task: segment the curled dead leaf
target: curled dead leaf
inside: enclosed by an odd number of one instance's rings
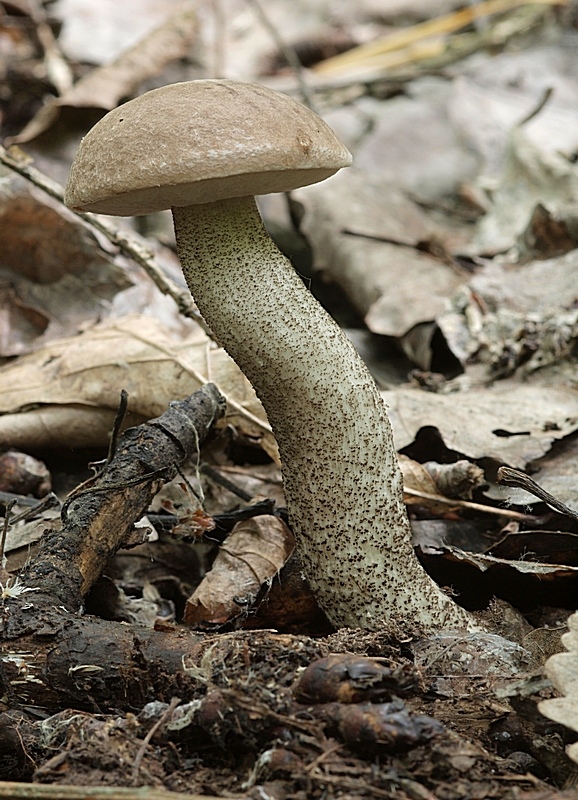
[[[291,531],[279,518],[269,515],[261,515],[238,524],[219,551],[212,568],[187,602],[184,617],[185,623],[197,625],[203,623],[222,624],[242,614],[256,597],[262,585],[277,574],[294,550],[295,542]]]

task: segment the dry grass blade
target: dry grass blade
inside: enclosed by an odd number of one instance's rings
[[[400,59],[400,55],[384,61],[383,56],[409,48],[418,48],[414,52],[420,58],[429,57],[439,51],[439,46],[431,42],[426,44],[424,40],[434,36],[443,36],[461,29],[482,17],[507,12],[525,5],[564,5],[564,0],[536,0],[487,0],[451,14],[441,16],[395,32],[326,60],[315,66],[313,71],[321,75],[338,75],[353,69],[364,67],[389,67],[402,65],[408,62],[410,53]],[[377,58],[381,59],[376,63]]]

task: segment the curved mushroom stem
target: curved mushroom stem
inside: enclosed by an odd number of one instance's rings
[[[287,505],[307,579],[329,619],[336,625],[377,629],[401,623],[420,627],[424,632],[446,628],[477,629],[472,617],[446,596],[424,571],[415,556],[402,495],[402,480],[386,408],[366,367],[347,337],[307,290],[287,259],[279,252],[265,230],[253,197],[243,197],[207,204],[173,209],[177,248],[185,277],[198,307],[218,339],[252,383],[265,408],[280,448]]]

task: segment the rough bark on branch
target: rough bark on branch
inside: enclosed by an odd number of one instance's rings
[[[62,701],[89,709],[117,706],[138,707],[149,700],[176,694],[187,679],[180,662],[195,637],[185,632],[168,634],[79,615],[84,597],[106,564],[132,531],[134,522],[142,516],[162,481],[173,477],[178,462],[195,455],[214,421],[224,413],[224,401],[215,386],[208,385],[184,400],[174,403],[161,417],[129,430],[120,439],[115,455],[91,485],[75,493],[65,510],[62,530],[45,533],[36,556],[20,575],[19,594],[4,597],[0,609],[0,695],[8,698],[8,707],[34,705],[55,710]]]
[[[21,573],[20,581],[23,586],[35,592],[34,605],[39,606],[37,593],[49,595],[52,600],[72,611],[78,610],[84,597],[98,578],[109,559],[122,546],[137,520],[141,518],[162,483],[174,477],[178,463],[195,455],[214,421],[224,414],[224,401],[215,386],[209,384],[185,399],[171,404],[168,410],[160,417],[126,431],[120,439],[115,455],[94,481],[71,494],[63,510],[62,530],[44,533],[37,556]],[[28,593],[28,605],[32,599]]]

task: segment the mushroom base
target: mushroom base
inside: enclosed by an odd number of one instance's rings
[[[415,557],[402,494],[402,479],[386,407],[367,368],[346,336],[308,291],[286,258],[280,253],[265,231],[253,196],[173,209],[177,247],[185,277],[198,307],[217,338],[252,383],[265,408],[280,448],[287,506],[307,578],[328,618],[337,626],[359,627],[373,630],[410,625],[425,632],[443,629],[478,629],[473,617],[447,597],[425,572]]]

